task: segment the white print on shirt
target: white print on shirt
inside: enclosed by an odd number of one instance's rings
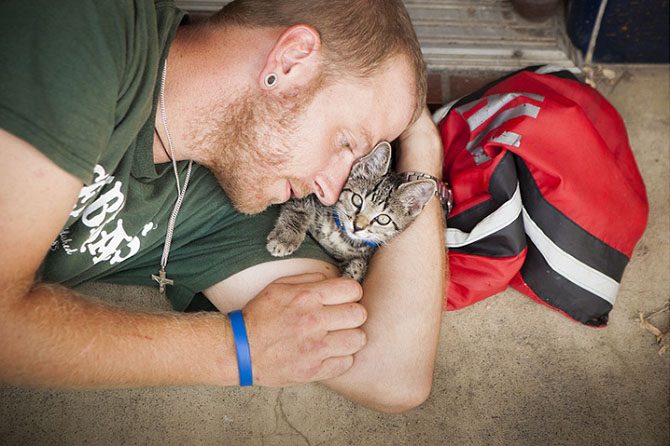
[[[84,186],[80,191],[78,201],[70,215],[72,217],[77,218],[86,208],[87,202],[94,198],[104,186],[112,182],[114,178],[106,173],[103,167],[97,164],[94,168],[94,180],[92,184],[88,186]]]
[[[70,228],[64,228],[55,244],[59,241],[67,254],[72,255],[78,252],[90,254],[94,264],[105,261],[112,265],[120,263],[136,254],[140,248],[140,238],[136,236],[129,236],[123,226],[123,218],[115,219],[126,203],[126,198],[122,191],[122,182],[114,181],[115,177],[107,174],[102,166],[96,165],[94,169],[94,180],[92,184],[81,189],[78,200],[71,213],[71,217],[81,217],[81,222],[90,229],[89,235],[79,248],[71,247]],[[153,222],[149,222],[143,228],[141,235],[144,237],[149,232],[157,227]],[[106,192],[100,193],[103,187],[113,184]],[[112,227],[111,231],[107,232]]]
[[[68,255],[71,255],[79,251],[75,249],[71,249],[70,244],[73,240],[67,237],[70,233],[69,228],[65,228],[59,235],[59,236],[51,245],[50,251],[54,251],[59,248],[59,244],[63,248]]]
[[[142,236],[146,236],[150,231],[157,228],[157,225],[151,222],[149,222],[144,226],[141,234]]]

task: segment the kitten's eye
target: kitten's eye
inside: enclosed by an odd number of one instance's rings
[[[351,199],[352,204],[357,208],[359,208],[362,206],[363,200],[361,196],[359,194],[353,193]]]
[[[376,219],[377,223],[383,226],[387,225],[391,222],[391,218],[388,215],[384,214],[380,214],[380,215],[376,217]]]

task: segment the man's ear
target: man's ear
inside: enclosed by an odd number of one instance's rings
[[[321,60],[321,41],[319,33],[312,27],[305,25],[293,25],[285,30],[279,37],[268,56],[266,63],[260,74],[259,85],[265,89],[276,89],[282,91],[292,90],[306,85],[319,73]],[[265,81],[267,76],[275,73],[277,77],[272,85],[267,85]]]

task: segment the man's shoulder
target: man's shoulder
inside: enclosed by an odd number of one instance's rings
[[[145,122],[150,112],[158,62],[163,46],[159,37],[178,14],[173,1],[135,0],[73,0],[45,1],[5,0],[0,18],[0,110],[0,127],[31,144],[62,168],[88,184],[93,178],[93,169],[109,146],[111,132],[119,133],[117,144],[125,148]],[[122,123],[130,123],[123,131]],[[157,11],[157,4],[166,9]]]

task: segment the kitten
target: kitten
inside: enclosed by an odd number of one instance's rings
[[[391,145],[387,142],[382,142],[368,155],[358,160],[353,166],[349,177],[335,206],[324,206],[312,195],[299,199],[292,199],[283,205],[274,228],[268,236],[267,250],[274,256],[281,257],[293,253],[303,242],[307,231],[334,258],[339,262],[342,274],[361,282],[366,274],[368,259],[376,249],[406,228],[418,215],[436,191],[436,182],[430,179],[422,179],[405,183],[401,176],[389,169],[391,158]]]

